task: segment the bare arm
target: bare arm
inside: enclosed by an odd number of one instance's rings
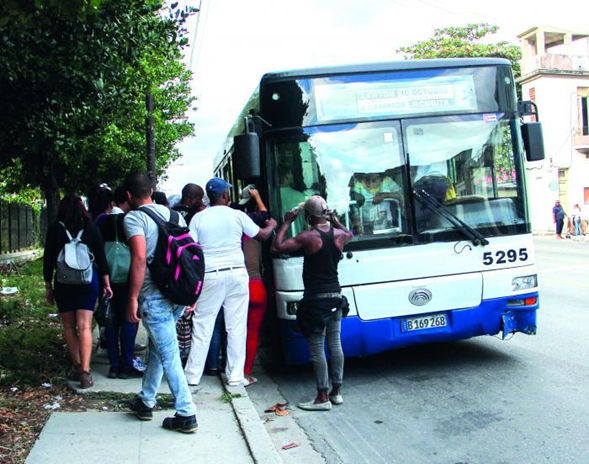
[[[301,234],[297,235],[296,237],[285,240],[285,236],[292,223],[298,217],[298,210],[296,211],[291,211],[286,213],[285,220],[279,229],[271,248],[271,252],[276,254],[283,253],[290,253],[302,250],[305,246],[305,242],[301,238]]]
[[[266,223],[265,227],[260,229],[260,231],[253,238],[258,241],[265,241],[269,239],[271,235],[273,230],[275,229],[277,225],[276,221],[272,218],[270,218]]]
[[[146,241],[144,236],[138,235],[131,238],[128,242],[131,253],[131,265],[129,277],[129,299],[127,309],[127,318],[129,322],[138,323],[140,319],[137,317],[138,303],[138,299],[145,277],[147,263],[146,258]]]
[[[257,207],[260,212],[267,212],[267,209],[257,189],[250,189],[250,195],[255,199]]]
[[[334,228],[339,230],[343,232],[341,235],[343,239],[343,243],[344,245],[348,243],[353,237],[353,233],[346,228],[339,220],[335,214],[331,214],[330,219],[331,222]]]

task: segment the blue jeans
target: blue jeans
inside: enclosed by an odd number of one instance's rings
[[[119,369],[128,370],[133,367],[133,359],[135,342],[137,330],[136,324],[128,322],[126,316],[126,310],[128,298],[128,285],[122,285],[112,284],[113,296],[111,304],[114,310],[114,317],[111,324],[105,328],[105,333],[107,345],[107,350],[111,369]]]
[[[227,344],[224,320],[222,309],[218,315],[215,324],[206,360],[205,369],[210,370],[215,370],[224,369],[226,357],[226,352]],[[220,355],[221,357],[221,362],[222,366],[219,366]]]
[[[196,414],[196,409],[181,363],[176,331],[176,323],[184,311],[184,306],[175,305],[163,296],[158,295],[145,298],[142,302],[142,322],[149,336],[149,352],[147,366],[143,379],[142,388],[139,396],[146,405],[153,408],[156,404],[156,396],[164,374],[175,400],[175,409],[180,416],[190,416]]]

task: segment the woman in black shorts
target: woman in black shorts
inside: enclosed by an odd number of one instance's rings
[[[99,277],[102,281],[103,294],[112,297],[112,292],[109,281],[108,268],[101,236],[88,214],[81,198],[74,194],[68,194],[60,201],[57,220],[48,229],[44,255],[44,276],[47,300],[50,305],[57,304],[63,326],[63,332],[73,366],[72,380],[80,381],[81,388],[90,388],[93,384],[90,368],[90,360],[92,348],[92,318],[99,291]],[[87,245],[94,257],[92,283],[79,285],[58,283],[54,276],[57,258],[64,245],[69,242],[66,228],[73,238],[82,230],[81,242]]]

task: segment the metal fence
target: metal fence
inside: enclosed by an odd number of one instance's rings
[[[5,203],[0,201],[0,253],[12,253],[28,249],[41,244],[44,240],[46,233],[46,221],[44,212],[40,213],[34,210],[30,205]]]

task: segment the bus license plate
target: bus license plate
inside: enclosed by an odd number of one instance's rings
[[[442,313],[438,314],[433,314],[424,316],[402,319],[402,331],[406,332],[418,330],[423,330],[436,328],[443,327],[447,326],[447,322],[446,315]]]

